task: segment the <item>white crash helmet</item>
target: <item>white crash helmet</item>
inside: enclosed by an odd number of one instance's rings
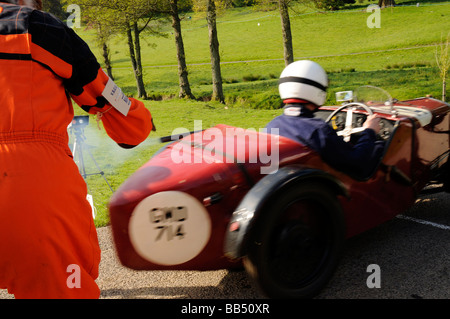
[[[327,94],[326,92],[328,85],[328,78],[326,72],[320,65],[315,62],[307,60],[301,60],[289,64],[281,73],[279,81],[279,92],[282,100],[293,99],[305,100],[318,106],[321,106],[325,103]]]

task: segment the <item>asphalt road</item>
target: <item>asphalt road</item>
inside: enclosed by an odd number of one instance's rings
[[[402,214],[402,218],[397,218],[349,240],[338,268],[331,282],[316,299],[450,299],[450,194],[440,193],[421,197],[413,207]],[[101,299],[254,299],[263,298],[251,284],[245,271],[231,271],[225,270],[200,272],[196,271],[134,271],[121,266],[116,257],[109,227],[101,227],[98,231],[102,254],[98,284],[102,292]],[[368,271],[368,266],[374,264],[379,266],[380,288],[369,288],[366,281],[373,273]],[[0,298],[13,298],[4,291],[0,291]]]

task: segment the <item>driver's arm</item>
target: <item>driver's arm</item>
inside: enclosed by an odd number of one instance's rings
[[[378,134],[380,129],[380,118],[375,114],[368,116],[366,120],[363,124],[363,127],[367,129],[371,129],[376,133],[374,134]]]
[[[381,152],[376,149],[376,135],[378,119],[376,117],[372,117],[367,124],[367,129],[362,132],[356,144],[354,145],[343,141],[342,137],[337,136],[336,132],[328,125],[324,126],[320,134],[322,143],[320,153],[324,161],[325,161],[330,165],[339,170],[361,174],[372,170],[373,166],[377,161]]]

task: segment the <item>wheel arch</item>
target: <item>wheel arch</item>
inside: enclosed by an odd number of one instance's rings
[[[266,204],[273,198],[288,188],[300,183],[313,182],[318,182],[322,183],[333,192],[336,196],[340,195],[349,198],[349,194],[347,189],[339,179],[332,175],[322,170],[297,166],[288,166],[280,169],[275,173],[266,176],[257,182],[251,190],[246,195],[233,213],[230,220],[226,234],[224,251],[227,257],[233,259],[237,259],[246,255],[246,241],[249,232],[254,224],[259,218]]]

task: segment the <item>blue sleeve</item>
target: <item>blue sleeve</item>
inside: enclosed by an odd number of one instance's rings
[[[359,174],[364,174],[364,171],[371,167],[372,160],[373,152],[376,140],[376,133],[371,129],[367,129],[362,132],[355,146],[350,143],[344,142],[342,138],[338,136],[327,124],[323,129],[317,132],[320,134],[321,150],[320,154],[324,160],[332,166],[345,171],[350,171]]]

